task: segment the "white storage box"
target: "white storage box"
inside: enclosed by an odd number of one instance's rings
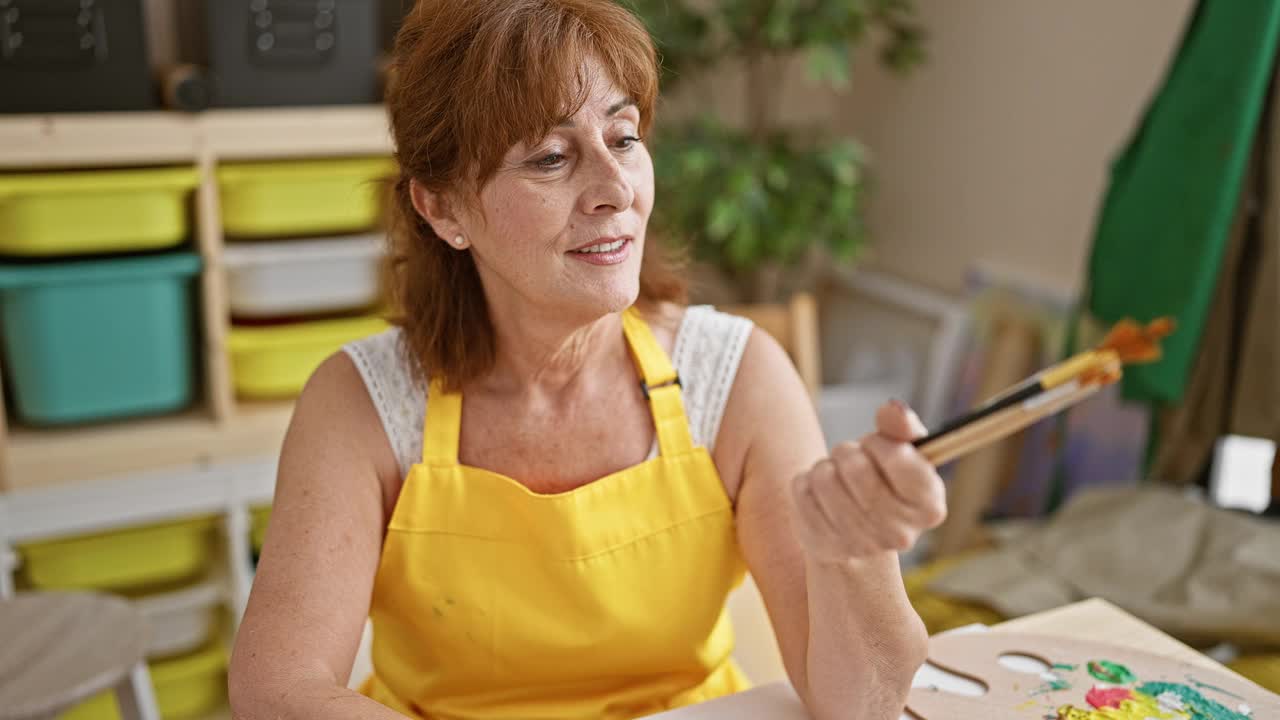
[[[164,657],[191,652],[203,646],[211,637],[217,622],[217,614],[222,597],[220,587],[214,582],[208,582],[171,592],[135,598],[134,603],[150,626],[151,634],[146,653],[148,658]]]
[[[354,236],[306,240],[229,243],[224,252],[230,309],[233,316],[245,318],[276,317],[358,309],[373,305],[378,301],[380,261],[383,255],[384,239],[381,235]]]

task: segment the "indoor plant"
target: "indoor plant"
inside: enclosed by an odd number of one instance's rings
[[[737,290],[739,301],[770,301],[784,298],[804,280],[785,281],[786,274],[817,254],[848,260],[864,242],[862,200],[866,188],[863,153],[856,141],[813,128],[785,127],[775,120],[773,87],[783,62],[803,56],[812,80],[838,92],[848,87],[851,49],[874,35],[881,41],[881,61],[902,71],[921,61],[923,33],[915,20],[913,0],[629,0],[648,24],[662,53],[664,93],[720,62],[740,65],[745,84],[741,112],[725,118],[706,113],[685,120],[662,119],[653,144],[658,194],[656,223],[665,236],[688,245],[696,259],[722,272]]]

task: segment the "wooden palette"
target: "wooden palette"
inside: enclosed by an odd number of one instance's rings
[[[1012,633],[946,634],[930,639],[929,661],[946,671],[978,681],[988,689],[982,697],[963,696],[933,688],[913,688],[906,707],[921,720],[1042,720],[1059,717],[1058,709],[1069,705],[1087,712],[1094,709],[1086,700],[1086,694],[1094,687],[1136,688],[1148,682],[1183,684],[1232,711],[1249,710],[1241,716],[1264,720],[1280,717],[1280,697],[1247,680],[1221,671],[1208,670],[1188,663],[1127,648],[1072,639]],[[1134,679],[1128,682],[1105,683],[1089,673],[1089,663],[1105,661],[1128,668]],[[998,661],[1004,655],[1025,655],[1049,665],[1051,677],[1008,669]],[[1207,717],[1192,714],[1167,717]]]

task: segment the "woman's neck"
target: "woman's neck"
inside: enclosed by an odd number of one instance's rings
[[[479,383],[485,390],[507,395],[555,395],[579,384],[583,378],[619,362],[629,362],[619,313],[610,313],[585,323],[530,308],[521,311],[512,309],[502,312],[493,312],[491,306],[491,319],[496,341],[496,355],[493,370]]]

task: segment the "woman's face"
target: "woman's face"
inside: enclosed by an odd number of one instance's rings
[[[639,110],[593,61],[588,64],[589,97],[581,109],[540,141],[511,147],[496,174],[479,193],[479,212],[467,209],[459,217],[460,230],[474,255],[492,309],[499,311],[513,303],[530,304],[563,317],[586,320],[625,309],[636,301],[647,224],[653,204],[654,184],[651,156],[639,139]]]

